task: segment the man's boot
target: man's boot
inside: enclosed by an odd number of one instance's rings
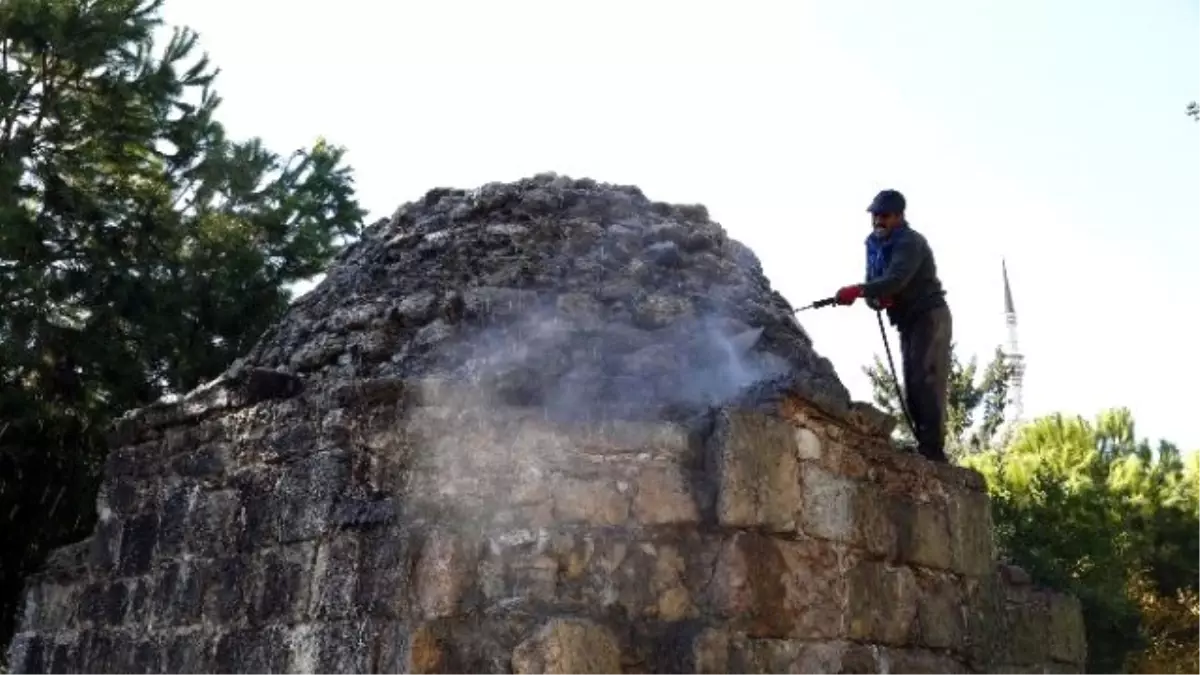
[[[943,449],[937,448],[920,447],[918,451],[924,457],[932,462],[945,463],[949,463],[949,459]]]

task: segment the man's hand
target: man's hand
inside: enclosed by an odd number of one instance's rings
[[[840,288],[835,295],[836,302],[840,305],[850,305],[862,295],[862,286],[856,285]]]

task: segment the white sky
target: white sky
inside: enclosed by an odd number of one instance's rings
[[[861,0],[721,3],[700,1],[505,2],[344,0],[338,3],[264,0],[167,0],[166,19],[199,30],[202,47],[222,70],[217,86],[224,100],[220,117],[235,137],[259,135],[279,153],[324,137],[347,148],[363,204],[376,219],[435,186],[469,187],[549,172],[640,186],[652,200],[704,204],[732,235],[756,250],[774,286],[797,307],[861,278],[867,202],[880,188],[899,188],[909,199],[910,220],[933,244],[954,315],[959,354],[986,357],[1005,337],[999,259],[1007,255],[1028,365],[1025,394],[1027,416],[1057,411],[1091,416],[1108,405],[1132,407],[1141,433],[1200,448],[1200,431],[1191,422],[1200,372],[1191,347],[1198,309],[1192,261],[1200,247],[1200,127],[1183,116],[1184,104],[1200,95],[1200,13],[1195,2],[1122,3],[1118,0],[866,2]],[[873,314],[861,306],[803,314],[800,320],[857,398],[870,398],[861,367],[882,349]]]

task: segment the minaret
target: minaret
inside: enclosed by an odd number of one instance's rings
[[[1008,407],[1010,428],[1019,424],[1023,416],[1023,379],[1025,368],[1025,362],[1018,346],[1017,331],[1017,319],[1005,260],[1002,258],[1002,268],[1004,291],[1005,314],[1008,331],[1007,360],[1013,371],[1009,396]]]

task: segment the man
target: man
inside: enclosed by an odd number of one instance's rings
[[[906,408],[911,416],[920,454],[933,461],[946,462],[944,436],[952,331],[952,318],[937,271],[934,255],[926,239],[910,227],[905,217],[906,199],[896,190],[884,190],[877,195],[869,208],[874,230],[866,241],[868,265],[866,283],[842,288],[835,294],[838,304],[849,305],[862,296],[874,310],[886,309],[888,318],[900,333]]]

